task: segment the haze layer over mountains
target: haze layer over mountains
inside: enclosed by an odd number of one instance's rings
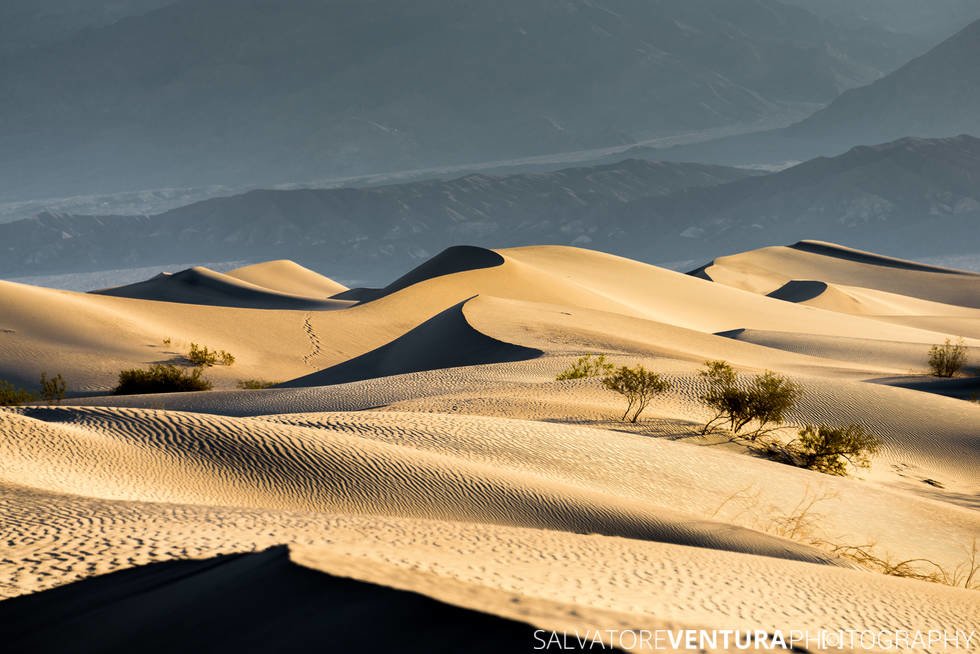
[[[856,148],[835,158],[814,160],[771,175],[739,168],[638,160],[554,172],[503,176],[471,175],[455,179],[356,189],[264,191],[205,201],[155,216],[72,216],[49,214],[0,226],[0,274],[8,276],[116,269],[188,261],[244,261],[272,257],[289,258],[348,280],[379,284],[442,249],[461,242],[476,245],[547,243],[588,246],[652,262],[691,260],[690,268],[720,252],[815,237],[911,256],[980,252],[975,233],[980,216],[980,138],[964,136],[946,139],[905,139],[877,146]]]
[[[64,39],[4,54],[1,67],[0,173],[5,182],[0,197],[7,199],[207,184],[263,184],[454,163],[459,164],[633,143],[657,137],[788,124],[835,98],[842,91],[869,83],[933,44],[868,23],[858,29],[773,0],[610,0],[467,2],[436,0],[408,3],[354,0],[184,0],[145,14],[146,5],[132,5],[129,18],[67,34]]]

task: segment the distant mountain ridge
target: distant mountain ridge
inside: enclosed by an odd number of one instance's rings
[[[931,138],[969,134],[980,137],[980,50],[980,20],[977,20],[931,50],[871,84],[846,91],[827,106],[802,121],[785,128],[664,149],[638,148],[628,152],[631,156],[678,160],[691,160],[738,165],[751,163],[806,159],[816,156],[840,154],[858,143],[883,142],[908,136]]]
[[[636,198],[668,193],[693,186],[714,185],[748,177],[758,173],[726,167],[628,160],[616,164],[501,177],[474,174],[448,181],[431,181],[378,187],[321,190],[259,191],[200,202],[154,216],[79,216],[43,214],[31,219],[0,224],[0,273],[9,275],[120,268],[187,260],[259,260],[281,255],[311,265],[327,265],[332,274],[378,282],[448,246],[458,243],[506,244],[544,241],[585,243],[598,228],[595,219]]]
[[[725,167],[630,160],[606,166],[502,177],[472,175],[449,181],[431,181],[360,189],[261,191],[201,202],[155,216],[46,216],[0,225],[0,274],[8,276],[135,267],[179,261],[289,258],[344,280],[376,285],[448,246],[462,243],[490,247],[543,243],[579,245],[653,262],[699,259],[722,252],[807,239],[820,239],[901,256],[979,252],[976,227],[980,218],[980,139],[964,136],[942,139],[903,139],[885,144],[857,147],[838,157],[816,159],[768,176]]]
[[[379,0],[179,0],[148,14],[136,15],[0,60],[0,180],[0,199],[22,199],[181,186],[228,184],[243,186],[484,161],[632,143],[646,138],[734,126],[779,124],[835,97],[842,90],[866,83],[903,62],[904,40],[882,30],[873,40],[775,0],[499,0],[427,0],[393,3]]]
[[[980,136],[980,20],[977,20],[927,53],[870,85],[846,91],[826,108],[785,131],[793,138],[831,138],[841,142],[852,141],[857,137],[880,141],[906,136],[934,137],[966,133]]]
[[[694,254],[713,249],[745,249],[804,239],[831,241],[901,256],[980,251],[977,228],[980,223],[980,139],[966,135],[951,138],[933,139],[906,138],[880,145],[856,147],[837,157],[815,159],[780,172],[699,190],[685,190],[660,198],[640,199],[627,205],[615,222],[643,227],[633,238],[656,235],[663,246],[679,254]]]
[[[0,53],[12,53],[20,50],[48,45],[72,36],[84,30],[106,26],[126,17],[141,15],[173,3],[178,0],[86,0],[82,2],[75,0],[4,0],[0,5]]]

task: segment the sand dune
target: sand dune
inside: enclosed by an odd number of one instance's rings
[[[31,520],[44,519],[51,535],[19,550],[23,569],[12,575],[8,561],[0,561],[5,577],[19,580],[18,589],[45,588],[66,580],[154,561],[213,556],[268,547],[276,542],[291,541],[290,558],[301,566],[427,595],[448,603],[518,619],[548,629],[726,628],[807,629],[976,629],[980,618],[972,593],[938,585],[886,577],[867,572],[656,543],[561,532],[389,518],[278,513],[188,506],[97,501],[76,496],[41,495],[16,489],[0,496],[10,524],[29,533]],[[293,592],[311,600],[300,588],[283,585],[284,577],[262,577],[285,608],[292,606]],[[41,594],[36,603],[11,604],[13,612],[32,614],[31,606],[71,609]],[[109,578],[101,589],[140,604],[127,587]],[[256,577],[248,568],[240,571],[245,585]],[[274,610],[266,620],[289,620]],[[28,625],[37,623],[37,615],[28,615]],[[69,598],[78,591],[68,587]]]
[[[253,284],[260,287],[287,294],[313,298],[326,298],[348,290],[346,286],[306,268],[290,260],[274,260],[255,264],[228,271],[225,275]]]
[[[518,346],[491,338],[472,328],[463,314],[463,302],[436,315],[392,342],[372,351],[321,371],[281,384],[282,387],[320,386],[443,368],[491,363],[502,363],[530,359],[544,354],[541,350]],[[453,347],[444,347],[450,342]]]
[[[764,294],[770,294],[789,282],[796,280],[811,280],[877,290],[935,302],[980,309],[980,274],[925,265],[815,241],[803,241],[792,246],[769,247],[719,258],[690,274],[737,288]]]
[[[452,266],[439,266],[414,284],[343,311],[246,309],[221,305],[225,294],[208,292],[194,301],[218,304],[185,304],[54,291],[0,282],[0,295],[7,309],[0,330],[0,375],[25,383],[34,383],[41,371],[58,372],[84,390],[108,390],[120,369],[179,357],[191,341],[231,351],[238,360],[234,370],[214,369],[208,372],[220,386],[232,386],[236,379],[255,377],[285,382],[345,362],[391,343],[438,314],[476,295],[601,312],[618,320],[632,318],[707,333],[746,329],[930,344],[943,341],[944,334],[931,329],[887,323],[868,316],[844,314],[786,302],[609,255],[564,247],[506,249],[498,253],[472,248],[447,254]],[[316,300],[319,308],[340,308],[345,301]],[[282,300],[282,295],[262,290],[260,304],[271,297]],[[167,338],[180,343],[168,349],[156,344]],[[145,283],[169,288],[170,278]],[[608,329],[611,339],[623,338],[617,330]],[[561,344],[566,336],[555,332],[556,343]],[[247,283],[231,278],[235,289]],[[602,321],[588,329],[603,330]],[[253,289],[246,288],[247,296],[254,299]],[[538,329],[532,320],[527,329]],[[64,345],[72,345],[67,357]]]
[[[382,289],[351,289],[350,293],[340,296],[344,299],[355,299],[359,301],[371,301],[434,278],[475,270],[500,266],[505,262],[504,258],[495,251],[483,248],[470,246],[453,246],[418,266]]]
[[[962,571],[980,524],[980,406],[966,399],[976,381],[963,376],[942,383],[924,377],[928,347],[951,335],[963,336],[971,358],[961,374],[976,375],[980,364],[980,276],[896,260],[826,244],[805,242],[721,258],[690,276],[610,255],[567,247],[451,248],[382,289],[349,289],[291,262],[273,261],[222,274],[198,268],[100,294],[81,294],[0,282],[0,377],[34,385],[41,371],[64,374],[71,391],[106,391],[121,369],[161,362],[185,365],[190,342],[231,351],[237,362],[206,370],[220,390],[206,393],[70,398],[64,406],[0,410],[0,536],[8,550],[0,560],[0,597],[18,596],[149,563],[210,558],[288,544],[289,551],[140,570],[0,605],[0,617],[25,615],[16,638],[90,639],[103,649],[125,648],[152,612],[194,617],[210,604],[227,603],[214,626],[258,622],[252,610],[303,635],[292,606],[332,609],[340,587],[374,605],[499,626],[525,639],[529,628],[641,626],[789,629],[851,628],[970,629],[980,626],[980,607],[971,591],[880,575],[836,557],[840,547],[861,546],[888,560],[917,559],[930,570]],[[746,376],[770,368],[800,384],[805,394],[786,419],[785,440],[805,423],[858,424],[884,443],[871,468],[841,479],[767,460],[736,444],[696,435],[710,414],[699,398],[706,386],[698,371],[706,359],[727,359]],[[594,379],[556,381],[556,375],[585,353],[604,353],[617,365],[641,364],[662,374],[670,385],[633,425],[620,421],[624,400]],[[78,620],[78,602],[101,597],[100,620]],[[227,390],[248,377],[284,383],[269,390]],[[168,623],[154,619],[165,646]]]
[[[162,415],[136,410],[28,410],[28,415],[47,420],[42,426],[32,417],[0,416],[5,443],[5,482],[103,498],[330,512],[365,513],[461,520],[615,535],[817,561],[829,560],[819,552],[758,533],[705,522],[665,509],[654,512],[633,499],[584,489],[553,479],[543,479],[440,455],[329,431],[257,421],[242,423],[229,419],[177,413]],[[75,453],[70,466],[57,453],[66,446]]]
[[[326,295],[303,295],[276,289],[284,285],[291,288],[300,284],[283,275],[281,280],[265,278],[273,276],[272,271],[267,269],[245,270],[244,274],[222,274],[204,267],[196,267],[175,273],[163,273],[147,281],[93,292],[97,294],[136,299],[230,307],[265,309],[323,309],[342,308],[350,304],[339,300],[328,300]],[[270,286],[254,283],[248,278],[265,280]],[[340,286],[327,285],[331,291],[339,292]]]

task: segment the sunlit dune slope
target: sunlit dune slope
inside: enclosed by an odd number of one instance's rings
[[[313,298],[326,298],[348,290],[346,286],[289,260],[273,260],[242,267],[226,272],[225,275],[264,288],[283,293]]]
[[[815,550],[757,532],[705,521],[664,508],[654,508],[629,495],[615,494],[564,480],[347,434],[336,430],[316,430],[279,422],[247,421],[201,415],[124,410],[41,409],[28,411],[28,416],[0,413],[3,449],[3,481],[11,484],[113,499],[313,511],[397,515],[500,524],[622,536],[815,561],[829,560]],[[70,460],[62,455],[66,450],[74,453]]]
[[[233,385],[237,379],[256,377],[281,382],[329,368],[389,345],[450,308],[478,295],[597,312],[612,316],[607,330],[601,321],[589,329],[605,331],[609,341],[623,338],[622,330],[611,325],[631,318],[708,334],[743,329],[929,344],[942,341],[943,333],[906,325],[885,323],[865,315],[850,315],[783,301],[614,256],[567,247],[531,247],[494,252],[475,248],[456,249],[409,274],[408,285],[352,306],[344,300],[319,300],[302,310],[228,307],[205,291],[191,304],[186,296],[181,303],[74,293],[0,282],[0,300],[6,310],[0,318],[0,375],[23,384],[34,384],[41,371],[62,373],[77,390],[106,390],[113,385],[119,369],[159,362],[180,363],[191,342],[231,351],[237,359],[234,369],[212,368],[209,373],[219,387]],[[398,372],[487,360],[466,351],[474,342],[447,338],[437,347],[415,355],[410,368],[375,368]],[[192,271],[192,276],[245,292],[283,300],[283,295],[228,276],[222,279]],[[548,349],[563,349],[566,338],[557,324]],[[690,346],[667,339],[656,344],[664,350],[691,350]],[[171,287],[172,277],[147,281],[150,287]],[[534,322],[540,315],[530,311],[526,329],[541,331]],[[501,312],[500,319],[513,324],[515,317]],[[472,334],[472,329],[460,328],[456,335]],[[488,320],[477,330],[486,335]]]
[[[350,304],[339,300],[327,300],[328,296],[340,291],[343,287],[327,285],[334,292],[322,293],[307,286],[316,282],[303,275],[296,281],[291,280],[288,275],[277,276],[271,269],[241,269],[245,272],[220,273],[204,267],[194,267],[173,274],[163,273],[149,280],[119,287],[95,291],[96,294],[137,299],[228,307],[264,309],[319,309],[342,308]],[[292,288],[301,285],[300,290],[313,291],[315,296],[282,290],[283,286]]]
[[[817,241],[802,241],[794,245],[769,247],[719,258],[693,272],[694,276],[762,294],[771,294],[787,283],[796,280],[808,280],[859,287],[962,307],[980,308],[980,274],[926,265]]]

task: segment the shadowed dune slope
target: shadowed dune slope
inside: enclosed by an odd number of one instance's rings
[[[336,299],[354,300],[362,302],[369,302],[392,294],[419,283],[436,278],[459,273],[487,268],[493,268],[504,264],[504,258],[494,250],[471,246],[452,246],[426,261],[382,289],[366,288],[355,288],[339,295]]]
[[[473,328],[464,315],[464,302],[447,309],[390,343],[333,367],[281,384],[281,387],[321,386],[428,370],[491,363],[503,363],[530,359],[543,355],[541,350],[514,345],[489,337]]]
[[[528,652],[534,642],[532,625],[439,602],[423,595],[331,575],[291,562],[286,546],[258,553],[220,556],[212,559],[158,563],[77,582],[71,585],[0,603],[0,637],[8,651],[57,652],[115,652],[240,651],[391,651],[424,653],[453,652],[463,643],[467,652]]]
[[[791,246],[774,246],[718,258],[689,274],[737,288],[768,295],[794,280],[811,280],[877,290],[960,307],[980,308],[980,274],[920,264],[822,242],[804,241]]]
[[[346,286],[306,268],[290,260],[275,260],[255,264],[228,271],[225,275],[263,288],[282,293],[306,297],[323,299],[348,290]]]
[[[95,294],[136,299],[230,307],[265,309],[334,309],[349,306],[346,302],[293,294],[258,285],[244,279],[214,271],[204,267],[194,267],[177,273],[162,273],[149,280],[119,287],[94,291]],[[246,270],[246,276],[252,275]]]

